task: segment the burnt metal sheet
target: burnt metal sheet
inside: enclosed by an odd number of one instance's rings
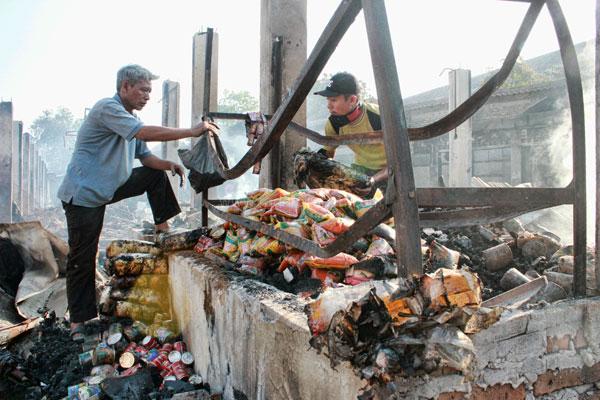
[[[573,167],[573,189],[575,198],[573,218],[574,270],[573,292],[575,296],[586,296],[586,183],[585,122],[583,93],[580,70],[574,45],[565,19],[560,6],[557,0],[547,0],[547,6],[553,22],[559,44],[565,75],[571,114],[573,153],[572,157]]]
[[[384,0],[370,0],[363,2],[363,9],[377,92],[377,96],[379,100],[386,155],[388,162],[388,172],[390,176],[386,196],[391,196],[385,202],[393,201],[391,206],[395,222],[396,239],[395,248],[399,276],[421,275],[423,271],[420,249],[420,241],[418,211],[415,193],[415,186],[407,128],[399,82],[390,34]]]

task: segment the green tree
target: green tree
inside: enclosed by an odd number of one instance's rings
[[[38,117],[34,121],[31,126],[31,133],[43,159],[46,163],[49,171],[60,174],[64,172],[66,165],[69,161],[72,149],[69,146],[69,134],[73,135],[77,130],[81,124],[81,120],[75,118],[70,110],[61,106],[56,111],[46,110]]]

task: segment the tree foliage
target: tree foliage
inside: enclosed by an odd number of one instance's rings
[[[70,158],[70,154],[72,150],[69,146],[69,142],[65,138],[69,133],[74,134],[81,124],[81,120],[75,118],[71,111],[67,108],[61,107],[55,111],[47,110],[43,111],[41,115],[35,119],[31,126],[31,132],[40,153],[47,165],[50,172],[59,173],[63,173],[66,165]]]

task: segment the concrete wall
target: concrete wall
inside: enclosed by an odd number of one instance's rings
[[[309,348],[309,334],[303,309],[304,303],[295,296],[277,290],[267,285],[229,273],[205,259],[189,252],[172,254],[169,259],[172,303],[185,338],[196,359],[195,368],[210,384],[213,389],[225,391],[225,399],[233,399],[234,389],[243,393],[250,399],[354,399],[364,383],[346,363],[332,370],[326,357]],[[477,355],[471,379],[451,371],[415,378],[395,380],[396,398],[481,399],[528,399],[545,396],[558,399],[571,398],[573,394],[596,391],[594,384],[600,381],[600,299],[595,298],[567,301],[523,312],[505,311],[500,321],[486,330],[471,336]]]
[[[224,391],[224,399],[234,399],[234,390],[242,392],[250,399],[353,399],[363,383],[347,365],[337,367],[337,372],[330,368],[328,359],[308,349],[310,336],[301,305],[294,296],[279,291],[259,282],[228,276],[220,267],[211,265],[210,261],[185,253],[177,253],[169,257],[172,303],[185,339],[194,355],[196,372],[207,380],[213,390]]]

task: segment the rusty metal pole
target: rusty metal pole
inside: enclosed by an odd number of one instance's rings
[[[600,209],[600,129],[600,49],[600,0],[596,0],[596,26],[595,49],[595,109],[596,149],[596,182],[595,235],[595,257],[596,263],[595,268],[596,288],[600,289]]]
[[[574,269],[573,291],[574,297],[581,297],[586,295],[586,172],[585,135],[585,120],[583,96],[583,91],[579,66],[575,49],[564,15],[557,0],[547,0],[546,4],[552,18],[560,48],[565,75],[567,89],[571,112],[573,159],[573,186],[574,190],[573,213],[573,251],[575,264]]]
[[[371,56],[374,72],[384,134],[384,142],[390,177],[386,196],[386,203],[394,202],[391,205],[394,217],[396,234],[395,249],[398,265],[398,272],[400,276],[422,274],[422,263],[420,251],[419,221],[415,187],[407,128],[403,105],[385,6],[383,0],[364,0],[362,1]]]
[[[207,32],[206,43],[205,64],[204,87],[203,110],[203,116],[209,115],[210,107],[210,100],[211,94],[210,90],[211,86],[212,52],[213,42],[213,29],[208,27]],[[208,210],[203,204],[202,209],[202,226],[208,226]],[[208,189],[204,189],[202,195],[202,199],[208,199]]]
[[[271,110],[276,110],[281,103],[282,91],[283,90],[282,85],[282,45],[283,39],[281,36],[277,36],[273,39],[271,59],[271,70],[273,94],[271,100]],[[270,188],[285,187],[282,181],[281,170],[282,172],[282,152],[284,144],[280,141],[274,145],[270,153],[269,161],[270,163]]]

